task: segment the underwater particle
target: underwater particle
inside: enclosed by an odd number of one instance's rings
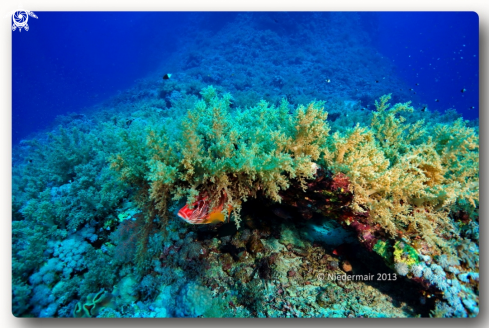
[[[329,79],[324,80],[328,83],[330,83],[332,81]]]
[[[466,89],[464,87],[462,90],[461,88],[461,93],[462,93],[466,92]]]
[[[419,86],[419,83],[416,83],[416,86]]]
[[[439,102],[439,99],[435,99],[435,102]]]
[[[377,81],[376,79],[376,83],[379,83],[378,79]]]

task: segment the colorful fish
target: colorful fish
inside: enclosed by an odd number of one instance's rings
[[[190,209],[187,204],[182,208],[178,211],[178,216],[188,223],[191,224],[210,224],[214,223],[225,222],[226,218],[222,211],[224,207],[224,204],[227,199],[225,195],[222,196],[217,206],[211,209],[210,208],[210,202],[207,196],[203,196],[199,195],[196,201],[192,205],[193,209]],[[228,208],[228,214],[232,210],[231,205]]]

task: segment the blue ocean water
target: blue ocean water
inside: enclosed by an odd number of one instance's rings
[[[17,143],[31,133],[48,126],[57,115],[80,111],[103,101],[132,86],[136,80],[161,71],[157,71],[175,51],[202,41],[185,37],[191,28],[203,28],[209,37],[234,20],[237,13],[134,12],[38,12],[38,19],[30,18],[30,31],[12,33],[12,56],[13,144]],[[395,75],[406,84],[405,88],[412,96],[413,104],[427,104],[429,109],[443,111],[453,107],[467,119],[478,119],[478,82],[479,78],[478,17],[474,12],[375,12],[371,13],[361,13],[360,28],[368,33],[375,51],[395,66]],[[278,31],[286,38],[288,33],[300,31],[301,21],[308,19],[308,13],[256,13],[263,28]],[[348,26],[338,26],[344,36],[356,33],[356,29],[348,30]],[[372,76],[370,81],[383,80],[384,76]],[[387,81],[385,89],[395,93],[394,86],[390,87]],[[328,21],[328,13],[319,18]],[[227,40],[234,44],[240,40]],[[249,68],[254,69],[251,62]]]
[[[17,142],[32,132],[49,125],[57,115],[82,111],[86,107],[102,101],[133,84],[136,79],[144,77],[158,66],[174,51],[178,41],[179,30],[184,27],[183,23],[188,14],[181,13],[67,12],[37,12],[38,19],[30,18],[30,31],[12,33],[13,131],[13,144]]]
[[[377,41],[379,52],[388,57],[396,67],[398,73],[408,84],[419,97],[421,102],[433,109],[441,111],[448,108],[455,108],[466,119],[474,119],[479,117],[479,48],[478,15],[474,12],[399,12],[397,13],[383,13],[379,15],[379,37]]]

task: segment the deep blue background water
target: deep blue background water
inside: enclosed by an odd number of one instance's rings
[[[79,110],[84,107],[93,105],[132,85],[135,79],[143,77],[156,69],[161,62],[174,51],[177,41],[176,36],[187,14],[181,13],[63,12],[35,12],[39,19],[29,18],[29,31],[13,32],[12,41],[13,81],[13,143],[17,142],[29,133],[46,126],[58,115]]]
[[[391,59],[397,67],[398,74],[403,78],[430,109],[442,111],[449,108],[454,108],[467,119],[478,118],[479,104],[479,48],[478,15],[473,12],[442,12],[438,13],[424,12],[401,12],[397,13],[382,13],[379,17],[379,36],[377,40],[377,46],[380,52]],[[465,93],[460,91],[466,89]]]
[[[30,31],[12,32],[12,71],[13,103],[12,114],[13,144],[17,143],[30,133],[46,127],[57,115],[77,111],[100,102],[131,86],[136,80],[154,72],[176,50],[187,23],[200,17],[207,19],[209,30],[217,30],[235,17],[236,13],[146,13],[98,12],[35,12],[39,19],[29,18]],[[478,16],[474,13],[402,13],[362,13],[362,23],[370,33],[379,52],[395,64],[399,75],[412,87],[423,104],[427,104],[429,109],[442,111],[454,107],[468,119],[478,118],[478,60]]]

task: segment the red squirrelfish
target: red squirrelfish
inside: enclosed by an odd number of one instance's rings
[[[217,206],[211,209],[210,208],[210,202],[207,196],[203,196],[199,195],[196,201],[192,205],[193,209],[190,209],[187,204],[182,208],[178,211],[178,216],[188,223],[193,224],[209,224],[214,223],[225,222],[226,218],[222,212],[225,202],[227,198],[225,195],[222,196]],[[230,213],[231,207],[229,206],[228,210],[228,214]]]

